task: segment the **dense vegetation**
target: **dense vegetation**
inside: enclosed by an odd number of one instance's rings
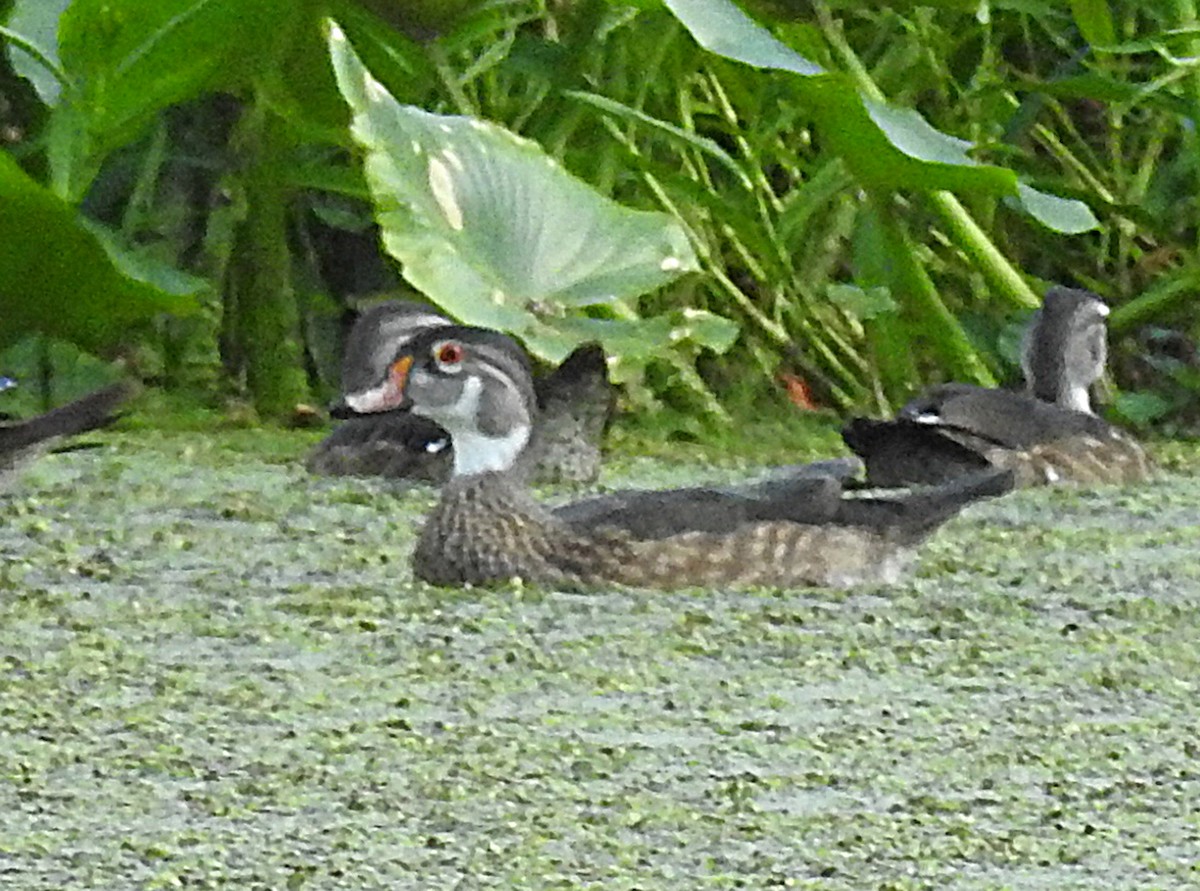
[[[401,287],[398,266],[383,252],[347,109],[330,64],[327,21],[334,18],[367,68],[401,104],[492,121],[535,142],[569,171],[627,207],[666,212],[685,233],[701,267],[647,292],[522,307],[569,341],[598,329],[552,321],[585,315],[610,326],[605,344],[623,357],[633,399],[713,412],[786,380],[795,399],[840,408],[883,408],[935,376],[989,380],[1011,376],[1013,332],[1048,281],[1090,286],[1116,307],[1111,326],[1125,348],[1118,407],[1130,422],[1184,424],[1195,385],[1192,294],[1198,271],[1196,113],[1200,95],[1200,30],[1192,0],[1159,3],[939,0],[877,4],[759,0],[744,7],[777,37],[745,29],[726,0],[403,2],[399,0],[10,0],[0,5],[6,51],[0,72],[0,287],[5,369],[72,366],[59,339],[124,362],[139,377],[210,403],[243,394],[265,416],[281,417],[335,385],[337,342],[346,307],[365,296]],[[684,324],[683,309],[709,311],[702,326]],[[943,133],[971,141],[967,151],[928,128],[910,109]]]

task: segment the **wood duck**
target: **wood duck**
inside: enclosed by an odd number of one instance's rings
[[[8,484],[20,464],[40,453],[49,449],[61,438],[81,433],[110,423],[118,406],[132,394],[131,385],[124,383],[117,383],[96,391],[67,404],[25,421],[0,423],[0,485]],[[9,389],[14,383],[9,379],[0,377],[0,391]]]
[[[384,476],[442,484],[451,474],[453,447],[452,437],[436,422],[401,409],[372,415],[355,415],[346,402],[346,395],[366,388],[382,376],[392,358],[414,338],[429,329],[452,324],[450,320],[429,307],[408,301],[389,301],[370,308],[358,318],[348,337],[342,365],[343,398],[332,410],[345,421],[313,449],[306,462],[310,472],[325,475]],[[598,476],[601,458],[600,443],[612,409],[614,393],[608,381],[605,355],[597,345],[580,346],[554,371],[535,383],[541,416],[529,459],[535,480],[540,483],[591,482]]]
[[[436,585],[484,585],[514,578],[568,588],[624,587],[649,588],[846,585],[895,581],[916,544],[972,500],[1011,489],[1011,473],[991,469],[946,486],[893,499],[847,497],[841,479],[855,468],[853,460],[793,469],[781,478],[747,486],[616,493],[553,508],[534,501],[524,484],[521,460],[533,435],[537,402],[524,353],[511,339],[497,333],[462,327],[445,327],[420,334],[395,358],[382,382],[348,399],[359,411],[386,411],[402,405],[444,427],[454,439],[453,473],[420,533],[413,560],[414,575]]]
[[[1147,454],[1134,439],[1093,414],[1088,390],[1105,371],[1107,306],[1091,292],[1055,286],[1046,295],[1043,307],[1036,313],[1023,339],[1021,360],[1027,390],[1018,392],[954,383],[933,387],[903,407],[895,420],[853,419],[842,432],[846,444],[866,462],[868,483],[882,487],[942,483],[990,466],[1012,469],[1018,487],[1065,483],[1126,483],[1144,480],[1153,469]]]

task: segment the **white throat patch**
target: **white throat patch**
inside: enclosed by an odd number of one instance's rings
[[[1077,411],[1092,414],[1092,410],[1090,406],[1090,398],[1087,386],[1076,386],[1068,389],[1064,403],[1065,406]]]
[[[386,378],[384,382],[371,389],[353,394],[347,394],[344,398],[345,404],[357,414],[368,414],[386,411],[396,408],[402,403],[402,396],[390,380]]]
[[[460,397],[455,403],[430,412],[422,412],[414,408],[414,413],[423,414],[445,427],[451,435],[454,449],[454,476],[466,476],[491,471],[505,471],[512,468],[517,458],[528,443],[531,435],[531,425],[519,424],[503,436],[488,436],[478,431],[476,422],[483,386],[480,378],[472,377],[465,380]]]
[[[517,458],[529,441],[531,430],[530,426],[519,426],[503,437],[487,437],[475,431],[453,435],[454,457],[454,476],[466,476],[491,471],[505,471],[511,469]]]

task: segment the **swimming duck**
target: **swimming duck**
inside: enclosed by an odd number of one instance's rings
[[[618,493],[552,508],[533,500],[525,485],[522,460],[533,435],[537,402],[524,352],[510,339],[495,332],[446,326],[413,337],[376,386],[347,398],[360,411],[386,411],[402,405],[447,429],[455,443],[452,474],[421,531],[412,564],[416,577],[442,586],[483,585],[514,579],[570,588],[624,587],[651,588],[841,585],[894,581],[911,557],[913,547],[972,500],[1011,489],[1011,473],[989,470],[949,485],[892,499],[847,497],[841,482],[855,462],[794,469],[780,479],[735,488],[696,488]]]
[[[1013,469],[1018,487],[1065,483],[1130,483],[1147,478],[1153,466],[1140,444],[1093,413],[1088,390],[1105,371],[1107,307],[1097,296],[1085,290],[1051,287],[1025,334],[1020,354],[1027,388],[1021,392],[954,383],[932,387],[903,407],[895,420],[852,419],[843,431],[844,442],[866,463],[868,483],[883,487],[942,483],[988,467]]]
[[[601,459],[600,444],[612,407],[614,394],[608,382],[605,355],[597,345],[585,345],[572,352],[558,368],[535,383],[541,414],[536,438],[529,459],[539,483],[590,482],[598,476]],[[324,475],[386,476],[441,484],[451,475],[453,445],[451,436],[435,422],[404,410],[371,415],[354,415],[344,396],[332,412],[345,421],[313,449],[305,464],[311,472]],[[386,301],[367,310],[356,321],[347,340],[342,369],[342,394],[351,394],[378,380],[395,354],[415,337],[429,329],[452,324],[450,320],[426,305],[406,301]]]
[[[105,425],[113,420],[116,408],[132,394],[132,387],[126,383],[118,383],[103,388],[53,410],[24,421],[0,423],[0,486],[10,482],[17,468],[27,460],[52,447],[61,438],[81,433]],[[15,386],[10,378],[0,378],[0,392]]]

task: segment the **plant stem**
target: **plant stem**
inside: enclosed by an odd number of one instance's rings
[[[1174,0],[1175,26],[1181,29],[1196,27],[1200,21],[1195,0]],[[1193,66],[1187,79],[1189,100],[1193,124],[1200,115],[1200,69]],[[1192,129],[1183,128],[1184,140],[1186,145],[1190,146],[1193,156],[1198,147],[1197,136],[1193,125]],[[1188,55],[1193,59],[1200,57],[1200,38],[1192,38],[1188,43]]]
[[[889,196],[871,193],[870,198],[871,206],[880,224],[881,235],[885,246],[888,283],[894,295],[906,297],[910,308],[919,320],[941,364],[953,379],[994,387],[995,379],[982,361],[957,320],[944,304],[926,270],[917,259],[917,252],[896,216]],[[883,380],[890,399],[895,397],[904,380]],[[903,368],[906,357],[893,356],[898,368]]]
[[[1015,304],[1035,308],[1042,302],[1029,286],[1016,268],[1012,266],[953,194],[943,191],[930,193],[931,205],[954,235],[959,246],[974,262],[984,276],[998,291],[1004,294]]]
[[[242,181],[245,197],[246,216],[238,229],[234,244],[228,297],[236,314],[235,340],[238,363],[245,369],[246,381],[257,410],[266,417],[284,418],[308,395],[298,338],[298,315],[291,279],[291,258],[287,228],[289,193],[285,175],[289,162],[285,155],[288,144],[283,122],[268,111],[265,102],[256,96],[238,124],[235,143],[242,151],[246,166]]]

